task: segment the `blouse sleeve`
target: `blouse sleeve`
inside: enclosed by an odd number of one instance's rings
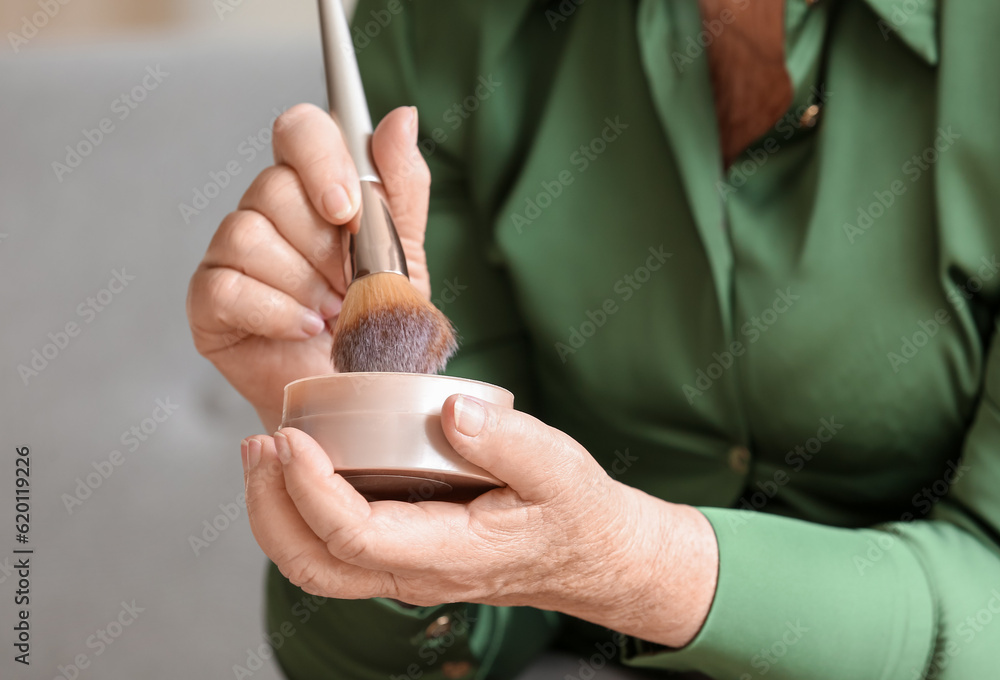
[[[864,529],[840,529],[743,510],[702,508],[716,531],[720,550],[718,590],[706,623],[693,642],[679,651],[656,651],[640,641],[632,641],[627,663],[638,667],[700,671],[716,678],[747,680],[754,678],[831,680],[840,679],[962,680],[989,676],[1000,663],[1000,408],[1000,354],[995,343],[989,354],[985,392],[961,454],[939,482],[914,494],[912,511],[895,522]],[[930,508],[949,483],[954,483],[948,496]]]
[[[995,676],[1000,658],[1000,354],[995,322],[986,347],[981,398],[964,442],[944,476],[926,489],[914,489],[911,511],[899,521],[854,531],[736,510],[703,508],[718,537],[720,556],[718,590],[706,624],[692,643],[678,651],[653,650],[648,644],[631,640],[627,662],[638,667],[699,670],[718,679],[812,679],[961,680]],[[1000,166],[996,163],[1000,153],[1000,89],[984,84],[996,81],[988,65],[1000,60],[1000,14],[994,6],[966,3],[940,3],[939,121],[965,133],[934,169],[942,241],[971,261],[1000,252]],[[983,292],[995,311],[1000,303],[1000,292],[995,285]]]

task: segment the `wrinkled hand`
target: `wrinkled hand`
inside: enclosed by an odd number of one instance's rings
[[[255,407],[265,426],[272,430],[279,424],[284,385],[302,377],[332,373],[332,332],[347,288],[345,232],[357,233],[361,190],[356,169],[338,127],[329,114],[312,105],[298,105],[283,113],[274,124],[273,142],[275,165],[264,170],[252,183],[235,211],[223,219],[190,283],[187,304],[188,317],[196,349],[216,366],[229,382]],[[372,136],[372,155],[384,184],[414,286],[429,298],[430,288],[423,245],[428,211],[430,172],[417,147],[417,113],[411,106],[391,111],[380,123]]]
[[[458,601],[499,605],[526,605],[565,612],[628,633],[674,645],[686,643],[698,631],[710,605],[715,583],[715,539],[708,521],[694,509],[665,503],[612,480],[586,450],[568,436],[523,413],[457,395],[444,402],[441,425],[448,440],[462,456],[509,484],[467,503],[378,501],[369,503],[334,470],[329,458],[313,439],[297,429],[284,428],[273,437],[258,435],[242,442],[250,525],[259,545],[290,581],[311,594],[344,599],[384,597],[422,606]],[[669,584],[689,588],[693,581],[702,588],[687,598],[663,589]],[[650,611],[669,611],[669,621],[657,628]],[[659,598],[668,597],[689,611],[675,612]],[[681,568],[699,569],[696,579]]]

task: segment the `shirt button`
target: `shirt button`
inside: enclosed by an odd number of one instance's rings
[[[472,665],[468,662],[464,661],[458,661],[456,662],[447,662],[443,663],[442,668],[443,675],[447,678],[454,680],[461,678],[469,674],[472,669]]]
[[[799,121],[800,127],[807,128],[812,128],[817,125],[821,111],[821,107],[817,104],[812,104],[805,109]]]
[[[427,627],[425,634],[428,639],[435,639],[443,636],[451,631],[451,620],[449,616],[445,615],[437,618]]]
[[[749,472],[750,452],[745,446],[735,446],[730,449],[728,456],[728,462],[731,469],[738,474],[745,475]]]

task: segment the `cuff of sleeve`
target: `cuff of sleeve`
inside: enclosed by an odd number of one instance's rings
[[[891,531],[839,529],[765,514],[729,509],[699,508],[711,523],[718,539],[720,560],[717,591],[705,625],[692,642],[682,649],[670,650],[633,639],[624,648],[624,663],[635,667],[703,672],[713,677],[749,680],[766,675],[773,680],[809,677],[814,679],[918,677],[933,649],[936,626],[932,592],[922,567],[905,543]]]
[[[426,606],[428,607],[409,605],[399,601],[387,598],[374,598],[372,602],[376,602],[380,606],[386,608],[392,612],[413,619],[426,620],[441,611],[446,605]]]

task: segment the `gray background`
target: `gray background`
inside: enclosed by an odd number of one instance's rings
[[[237,151],[242,141],[267,129],[275,113],[301,101],[325,101],[318,42],[215,41],[50,49],[0,57],[0,235],[0,309],[4,310],[0,345],[0,677],[52,679],[82,653],[90,664],[78,677],[108,679],[229,678],[261,639],[263,557],[252,538],[242,506],[229,526],[219,516],[242,492],[239,440],[261,429],[251,409],[192,348],[184,310],[187,282],[221,218],[234,207],[252,177],[272,161],[268,151],[251,162]],[[31,448],[31,668],[13,662],[14,584],[2,567],[13,563],[13,458],[18,445]],[[242,172],[188,225],[177,209],[232,160]],[[58,180],[52,166],[107,116],[116,126],[78,167]],[[24,380],[17,370],[71,321],[82,329],[39,374]],[[89,637],[118,617],[122,601],[145,609],[100,656],[86,646]],[[141,82],[148,66],[170,74],[122,121],[112,109],[115,99]],[[117,449],[124,459],[92,494],[69,512],[63,499]],[[77,307],[107,285],[116,269],[135,278],[89,324]],[[121,440],[123,433],[152,415],[158,398],[178,406],[133,452]],[[559,678],[579,670],[578,659],[550,656],[531,672],[531,678]],[[197,556],[189,541],[215,519],[225,528]],[[280,677],[270,664],[252,675],[261,680]]]

